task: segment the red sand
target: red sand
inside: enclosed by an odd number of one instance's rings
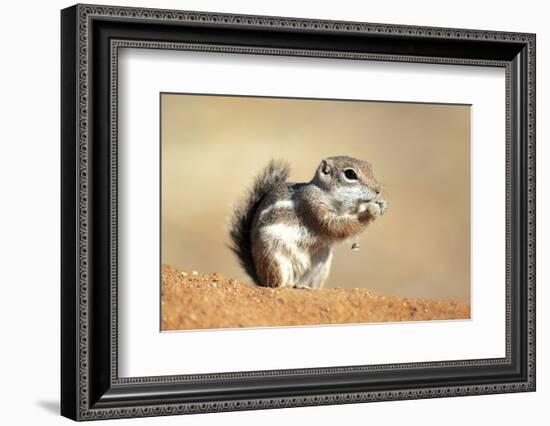
[[[344,288],[315,290],[281,289],[273,289],[242,283],[226,278],[221,273],[203,274],[195,272],[185,272],[169,266],[162,266],[162,330],[174,330],[216,328],[254,327],[330,324],[431,320],[470,319],[470,305],[450,300],[428,300],[381,295],[363,288],[357,289]]]

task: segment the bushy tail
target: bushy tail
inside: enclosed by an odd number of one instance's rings
[[[244,270],[252,279],[256,284],[260,284],[257,274],[252,254],[251,237],[251,229],[255,214],[260,204],[267,194],[279,185],[287,181],[290,169],[287,162],[272,160],[259,176],[256,177],[253,185],[244,199],[234,210],[230,225],[231,249],[235,254]]]

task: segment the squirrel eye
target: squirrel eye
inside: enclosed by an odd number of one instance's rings
[[[358,178],[357,174],[356,173],[353,169],[346,169],[344,172],[346,179],[351,180],[357,180]]]

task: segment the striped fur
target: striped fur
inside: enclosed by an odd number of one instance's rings
[[[250,234],[257,210],[264,198],[276,188],[287,181],[290,169],[287,163],[279,161],[271,161],[261,174],[256,178],[252,187],[241,205],[237,206],[234,211],[230,226],[231,249],[238,258],[241,265],[246,272],[256,284],[261,285],[256,270],[252,254]]]
[[[232,242],[232,249],[239,259],[240,263],[256,284],[269,287],[322,288],[329,274],[334,244],[358,234],[387,208],[387,203],[379,198],[380,186],[374,178],[369,163],[349,157],[333,157],[323,160],[311,182],[304,184],[287,183],[289,169],[286,163],[272,161],[256,180],[244,203],[235,210],[230,231]],[[353,167],[357,174],[357,178],[349,179],[343,173]]]

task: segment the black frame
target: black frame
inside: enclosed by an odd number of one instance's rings
[[[535,391],[535,35],[529,34],[299,19],[81,5],[76,5],[61,11],[62,89],[61,146],[62,178],[61,389],[61,414],[75,420],[127,417],[360,402],[525,391]],[[507,138],[507,208],[506,215],[507,345],[506,358],[371,366],[354,366],[182,376],[119,378],[117,364],[117,174],[116,129],[117,51],[125,47],[224,51],[245,54],[316,56],[347,59],[493,66],[506,68]]]

